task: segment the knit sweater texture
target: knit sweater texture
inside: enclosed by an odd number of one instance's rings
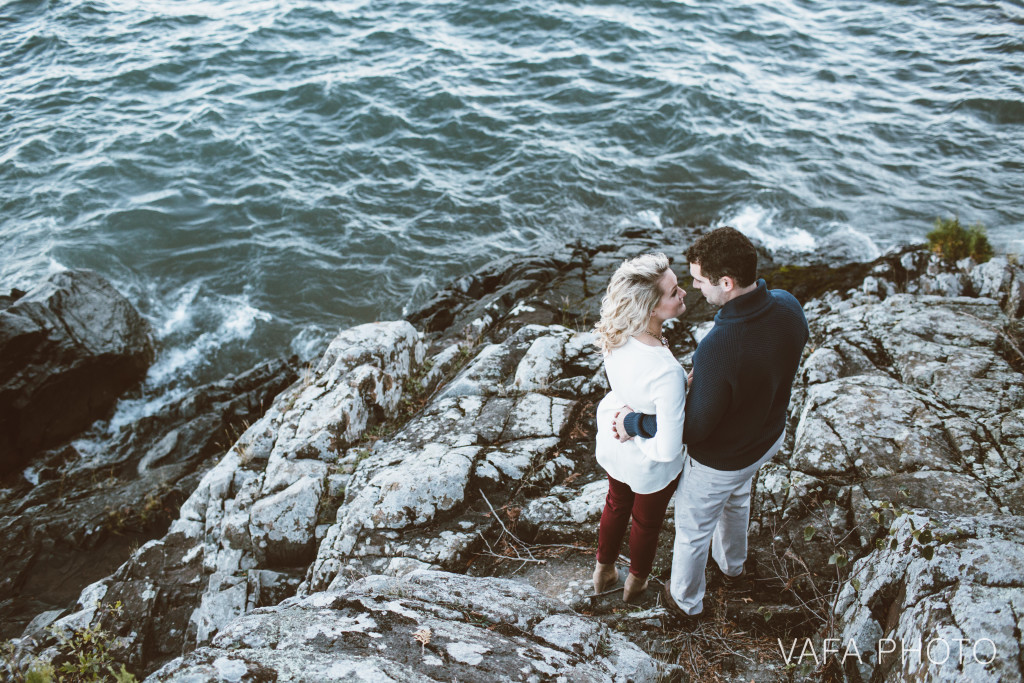
[[[807,322],[799,302],[788,291],[768,289],[764,280],[759,278],[755,290],[726,303],[716,316],[713,328],[700,342],[693,357],[693,379],[685,404],[684,441],[689,456],[708,467],[728,471],[743,469],[760,459],[784,431],[792,386],[809,333]],[[656,416],[632,414],[625,429],[632,435],[651,437],[656,431]]]

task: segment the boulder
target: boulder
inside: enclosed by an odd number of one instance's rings
[[[15,472],[40,451],[62,443],[110,412],[119,396],[142,380],[154,355],[151,327],[125,298],[98,274],[90,271],[62,271],[0,311],[0,475]]]
[[[894,294],[881,301],[878,297],[849,305],[831,305],[811,322],[812,337],[791,407],[793,417],[792,446],[783,450],[758,478],[753,517],[764,536],[753,551],[761,564],[786,577],[778,558],[789,553],[793,568],[827,580],[836,551],[854,558],[870,552],[882,524],[892,517],[885,511],[907,507],[959,514],[1009,511],[998,486],[1011,493],[1021,480],[1010,438],[1001,436],[998,427],[1005,424],[1007,436],[1016,432],[1014,416],[1024,407],[1024,384],[1019,373],[1001,356],[998,330],[1009,321],[994,299]],[[995,429],[979,428],[979,424],[992,424]]]
[[[898,293],[892,284],[827,296],[808,306],[812,337],[791,407],[792,441],[758,476],[752,520],[754,568],[766,585],[777,586],[820,615],[834,608],[818,596],[839,594],[834,612],[836,631],[821,630],[817,637],[839,637],[838,665],[851,681],[954,680],[1016,680],[1022,676],[1017,605],[1024,600],[1019,547],[1022,522],[1018,493],[1022,489],[1021,444],[1024,383],[1005,351],[1003,336],[1011,323],[1003,294],[1014,278],[1003,267],[963,265],[961,276],[947,280],[949,296]],[[934,258],[904,254],[902,266],[921,275],[903,284],[908,291],[935,291],[945,280]],[[986,296],[977,298],[954,295],[970,290],[971,277]],[[842,570],[844,559],[856,560]]]
[[[1024,644],[1021,640],[1021,616],[1024,609],[1024,520],[1016,516],[929,513],[904,515],[893,526],[890,542],[856,563],[836,602],[835,614],[842,643],[854,642],[862,656],[846,658],[846,673],[850,681],[904,681],[909,680],[994,682],[1024,679]]]
[[[577,366],[565,361],[582,353],[577,334],[563,328],[526,325],[500,344],[484,345],[475,358],[396,434],[380,441],[361,459],[347,485],[344,501],[317,552],[308,583],[299,588],[301,593],[340,587],[359,574],[404,570],[405,565],[394,560],[408,559],[450,569],[479,543],[480,534],[492,521],[472,509],[488,490],[498,503],[506,501],[510,488],[528,483],[545,485],[574,465],[556,450],[572,416],[574,401],[533,391],[523,392],[519,380],[527,374],[546,387],[575,374]],[[549,349],[552,361],[538,361],[538,348]]]

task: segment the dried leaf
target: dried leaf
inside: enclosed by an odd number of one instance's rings
[[[414,639],[421,644],[421,650],[425,652],[425,646],[430,642],[432,634],[430,627],[426,627],[413,633]]]

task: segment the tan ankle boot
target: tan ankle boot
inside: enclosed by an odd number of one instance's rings
[[[618,573],[614,563],[610,564],[603,564],[598,561],[593,574],[593,582],[595,593],[601,593],[617,583],[618,579]]]
[[[630,602],[642,595],[648,586],[648,579],[639,579],[636,575],[629,573],[626,579],[623,594],[623,601]]]

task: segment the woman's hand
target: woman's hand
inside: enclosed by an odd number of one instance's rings
[[[634,411],[630,406],[626,405],[616,412],[613,419],[612,430],[613,436],[620,442],[625,442],[634,438],[628,435],[624,427],[624,422],[625,416]]]
[[[693,370],[691,370],[687,375],[687,387],[688,387],[692,384],[693,378]]]

